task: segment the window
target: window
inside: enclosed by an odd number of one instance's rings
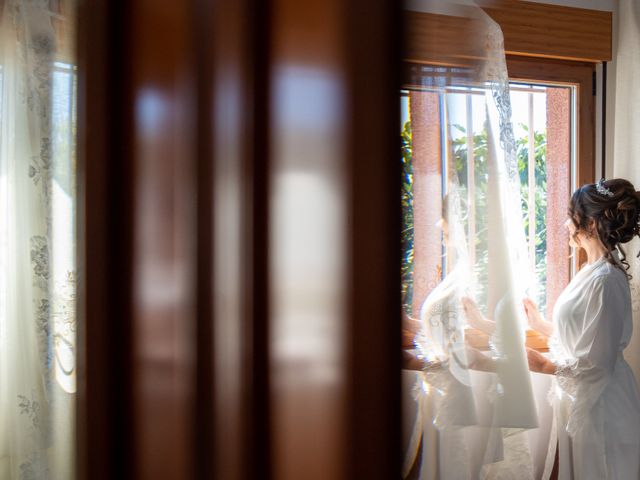
[[[407,315],[418,317],[422,302],[447,274],[447,248],[440,225],[446,189],[447,163],[454,165],[464,200],[461,205],[469,261],[478,280],[477,291],[470,292],[482,309],[488,303],[487,280],[487,230],[478,212],[487,208],[487,131],[485,125],[484,90],[473,86],[464,76],[464,69],[414,65],[409,67],[408,80],[401,94],[403,179],[402,184],[403,221],[402,242],[403,246],[402,287],[403,304]],[[555,300],[577,267],[577,261],[571,261],[567,234],[564,225],[570,195],[577,184],[592,181],[594,175],[592,65],[544,60],[508,58],[510,80],[512,120],[515,137],[524,231],[528,247],[530,273],[534,280],[528,292],[549,319]],[[542,349],[547,348],[530,332],[532,345]],[[424,85],[419,72],[429,76],[429,85]],[[445,80],[440,85],[432,80],[439,75]]]
[[[546,220],[549,255],[548,263],[554,265],[547,278],[548,314],[557,296],[586,259],[583,255],[578,258],[573,256],[568,263],[562,260],[568,251],[558,246],[566,244],[568,240],[562,224],[565,220],[570,195],[577,186],[595,181],[595,64],[587,63],[507,56],[507,64],[510,77],[516,82],[542,86],[545,90],[547,109],[547,164],[549,185],[547,197],[549,218]]]
[[[56,380],[66,392],[72,393],[76,391],[76,261],[76,222],[75,218],[76,210],[75,174],[76,170],[76,131],[77,67],[68,63],[54,62],[52,70],[52,156],[51,201],[52,217],[56,221],[52,222],[51,249],[51,264],[52,292],[55,297],[53,303],[59,307],[52,314],[53,332],[51,346],[53,350],[54,368]]]

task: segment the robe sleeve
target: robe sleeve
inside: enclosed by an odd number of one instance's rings
[[[587,303],[581,327],[575,329],[573,357],[562,363],[558,363],[556,372],[559,387],[572,399],[566,428],[568,433],[574,436],[578,430],[599,421],[593,409],[598,402],[614,370],[619,353],[624,323],[625,303],[630,300],[624,296],[625,288],[615,278],[603,275],[595,277],[590,287],[590,292],[586,299]]]

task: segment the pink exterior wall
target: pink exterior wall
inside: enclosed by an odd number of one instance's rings
[[[441,258],[441,229],[435,225],[440,220],[442,208],[441,171],[440,115],[439,94],[430,92],[411,92],[409,97],[413,140],[414,198],[414,280],[413,313],[414,317],[418,316],[422,304],[429,293],[440,281]]]
[[[568,258],[570,251],[568,244],[568,235],[564,223],[567,218],[567,211],[571,193],[570,154],[570,90],[566,88],[548,88],[547,95],[547,220],[547,304],[546,318],[550,319],[553,306],[558,296],[567,284],[570,276],[570,262]]]

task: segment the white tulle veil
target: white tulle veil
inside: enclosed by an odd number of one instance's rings
[[[458,1],[438,2],[426,0],[407,2],[406,9],[465,19],[471,56],[461,55],[459,63],[448,58],[440,65],[414,61],[409,63],[407,84],[409,91],[412,131],[417,132],[416,120],[440,123],[441,141],[441,184],[431,192],[434,207],[442,209],[442,252],[440,281],[421,299],[414,288],[413,302],[423,327],[416,339],[417,353],[431,365],[417,375],[412,400],[417,406],[406,454],[404,474],[408,475],[421,451],[420,478],[532,478],[533,467],[523,437],[517,433],[538,426],[535,402],[525,354],[526,321],[521,299],[536,286],[529,268],[515,141],[512,125],[509,87],[502,33],[498,25],[475,3]],[[473,340],[473,328],[462,306],[462,298],[472,299],[487,325],[491,325],[484,345],[481,332]],[[415,111],[423,104],[411,100],[424,91],[437,96],[439,118],[434,118],[433,109],[428,113]],[[468,132],[456,122],[463,100],[472,103],[476,112],[466,125],[474,125],[473,132]],[[493,372],[480,372],[473,365],[478,354],[490,358]],[[429,447],[438,443],[437,454]]]

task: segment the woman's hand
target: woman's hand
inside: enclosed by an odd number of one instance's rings
[[[539,352],[531,348],[527,348],[527,354],[529,369],[534,372],[549,374],[555,374],[555,366],[543,355]]]
[[[469,297],[462,297],[461,302],[469,325],[474,328],[479,330],[489,335],[491,335],[495,329],[495,323],[488,319],[486,319],[478,307],[474,300]]]
[[[538,309],[536,304],[532,299],[527,297],[523,299],[523,303],[529,324],[532,329],[537,330],[539,326],[544,320]]]
[[[537,306],[533,300],[529,298],[523,299],[523,303],[530,328],[547,336],[551,336],[553,332],[553,325],[545,320],[542,316]]]

